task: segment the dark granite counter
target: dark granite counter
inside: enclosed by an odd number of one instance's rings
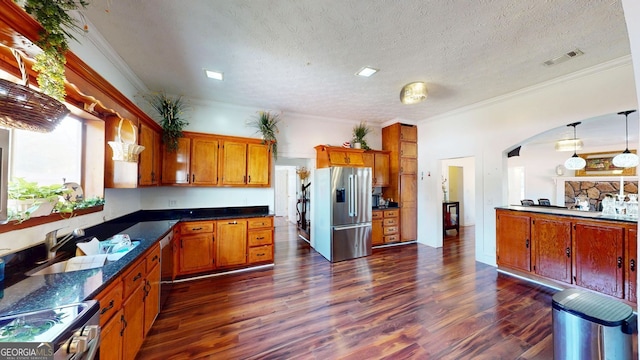
[[[45,309],[93,298],[113,280],[123,273],[125,269],[168,233],[177,222],[265,216],[270,216],[267,205],[256,207],[167,210],[140,211],[85,229],[85,236],[78,241],[89,240],[94,237],[104,240],[116,234],[128,234],[132,240],[139,240],[140,244],[117,261],[109,263],[100,268],[53,274],[23,277],[5,288],[4,283],[0,281],[0,316]],[[60,250],[75,251],[75,242],[70,242],[69,246],[65,246]]]
[[[495,207],[498,209],[517,211],[536,213],[554,215],[571,217],[584,218],[594,220],[599,220],[614,221],[626,223],[638,223],[638,218],[622,215],[623,216],[611,215],[603,215],[602,212],[592,212],[576,210],[571,210],[566,208],[541,206],[524,206],[513,205],[509,206]]]

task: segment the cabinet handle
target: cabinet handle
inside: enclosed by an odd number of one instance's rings
[[[232,225],[237,224],[237,221],[232,221],[234,222],[228,222],[228,224]]]
[[[251,183],[251,177],[249,174],[248,179],[248,183]]]
[[[195,182],[195,174],[192,174],[192,183]]]
[[[618,268],[621,268],[622,266],[622,257],[618,257],[617,260],[617,264]]]
[[[136,282],[138,280],[142,277],[142,275],[140,272],[133,278],[133,282]]]
[[[106,313],[108,311],[114,307],[114,301],[113,299],[109,301],[109,306],[102,308],[100,313],[101,315]]]
[[[183,248],[183,241],[181,238],[180,244],[180,248]]]
[[[261,240],[265,238],[266,237],[257,237],[256,240]]]
[[[204,229],[201,227],[196,227],[198,228],[193,228],[190,230],[194,231],[198,231]]]
[[[121,336],[125,335],[124,334],[124,332],[128,324],[127,323],[125,319],[124,315],[121,315],[121,319],[122,327],[120,333]]]
[[[571,249],[568,247],[567,247],[565,252],[568,258],[572,257],[571,256]]]
[[[152,262],[155,262],[156,260],[160,260],[159,259],[158,255],[156,255],[152,258]]]
[[[635,271],[635,261],[636,260],[632,259],[630,261],[630,269],[631,271]]]
[[[526,248],[529,248],[529,239],[527,239],[526,242],[525,246],[526,244]]]

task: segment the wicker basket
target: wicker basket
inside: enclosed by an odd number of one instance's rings
[[[15,83],[4,79],[0,79],[0,125],[7,127],[40,132],[50,132],[71,112],[59,101],[45,94],[33,89],[28,86],[28,77],[21,57],[17,51],[12,50],[22,74],[24,85]]]
[[[122,138],[121,133],[123,122],[125,119],[121,118],[119,124],[118,129],[118,133],[116,137],[115,141],[109,141],[108,144],[112,148],[113,152],[112,159],[115,161],[138,162],[138,156],[146,147],[136,144],[137,140],[137,131],[136,127],[132,124],[130,120],[126,120],[133,129],[132,135],[133,133],[134,138],[132,143],[125,142]]]

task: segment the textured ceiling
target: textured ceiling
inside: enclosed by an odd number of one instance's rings
[[[313,115],[367,121],[375,123],[397,118],[416,121],[501,95],[630,54],[629,43],[620,1],[572,0],[521,1],[511,0],[261,0],[93,0],[83,14],[139,78],[149,90],[164,90],[169,93],[247,106]],[[402,105],[399,100],[400,87],[412,81],[425,81],[429,89],[429,99],[417,105]],[[586,54],[550,68],[541,64],[576,48]],[[353,76],[362,65],[377,68],[381,71],[369,78]],[[226,78],[220,83],[204,77],[204,68],[223,72]]]

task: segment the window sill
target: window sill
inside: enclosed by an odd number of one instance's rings
[[[15,221],[11,221],[5,224],[0,225],[0,233],[5,233],[11,231],[23,229],[49,223],[55,222],[60,220],[102,211],[105,205],[100,205],[93,207],[75,210],[70,213],[53,213],[47,216],[43,216],[31,218],[22,222]]]

